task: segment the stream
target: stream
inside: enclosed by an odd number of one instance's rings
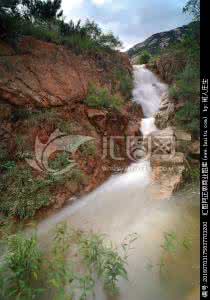
[[[151,182],[151,171],[150,160],[139,160],[130,166],[124,174],[113,176],[93,192],[61,210],[55,215],[50,217],[39,223],[37,232],[44,244],[47,240],[48,232],[59,222],[66,221],[77,228],[105,234],[110,239],[119,245],[126,236],[133,233],[138,233],[138,238],[134,243],[133,248],[129,253],[127,270],[129,280],[119,280],[120,294],[113,298],[106,296],[100,284],[97,284],[94,299],[99,300],[193,300],[198,299],[199,269],[199,193],[198,188],[187,188],[175,194],[169,199],[161,199],[158,195],[161,187]],[[145,116],[141,123],[141,133],[145,136],[158,129],[154,125],[154,113],[158,111],[162,95],[167,92],[168,87],[164,84],[150,71],[143,66],[134,66],[134,81],[133,100],[141,105]],[[172,235],[174,239],[175,249],[164,249],[166,238]]]

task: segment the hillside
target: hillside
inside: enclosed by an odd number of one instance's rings
[[[187,31],[189,27],[190,24],[177,28],[169,31],[168,31],[157,33],[151,36],[144,41],[140,43],[137,44],[128,50],[127,53],[128,54],[130,58],[135,59],[136,56],[140,55],[143,51],[147,50],[150,54],[154,55],[158,54],[161,50],[166,48],[175,43],[181,40]]]

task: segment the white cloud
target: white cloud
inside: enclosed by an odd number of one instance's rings
[[[97,6],[101,6],[105,4],[106,1],[107,3],[107,0],[91,0],[93,4],[95,4]]]
[[[64,11],[64,13],[68,13],[66,12],[71,11],[82,6],[84,2],[84,0],[63,0],[62,3],[62,8]]]

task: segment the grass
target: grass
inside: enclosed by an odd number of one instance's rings
[[[40,276],[41,266],[43,262],[42,259],[42,254],[38,246],[37,240],[35,236],[30,238],[26,238],[20,234],[16,234],[8,237],[7,242],[7,252],[3,264],[1,262],[0,271],[0,283],[1,289],[0,296],[2,293],[3,299],[19,299],[24,300],[35,299],[41,293],[42,289],[33,287],[33,283],[37,281],[38,277]]]
[[[127,278],[126,264],[129,247],[134,240],[129,239],[128,244],[124,244],[122,255],[120,250],[110,242],[102,235],[80,231],[68,226],[65,222],[57,225],[52,234],[51,239],[52,242],[48,245],[47,252],[43,252],[35,234],[30,237],[20,234],[11,235],[5,238],[4,243],[7,250],[0,263],[0,293],[1,299],[16,299],[27,300],[32,299],[37,300],[41,298],[39,297],[52,295],[52,300],[63,299],[76,300],[74,299],[84,300],[93,295],[96,281],[102,281],[107,292],[113,294],[118,292],[117,285],[119,278]],[[78,265],[80,266],[78,272]]]
[[[22,219],[32,217],[35,215],[36,211],[42,207],[49,206],[51,197],[50,189],[52,182],[47,179],[39,179],[34,177],[31,170],[27,167],[21,167],[15,166],[15,167],[2,174],[0,186],[0,190],[2,197],[0,204],[0,212],[1,212],[8,216],[14,216],[18,217]]]
[[[200,179],[200,169],[199,165],[194,165],[190,164],[190,160],[189,159],[189,164],[187,170],[186,168],[184,176],[187,183],[194,183],[198,184]]]
[[[102,278],[103,283],[105,289],[114,294],[118,292],[117,283],[119,277],[127,279],[127,273],[125,267],[125,262],[124,258],[120,256],[114,247],[111,242],[108,246],[104,241],[104,239],[101,235],[94,234],[90,236],[86,235],[82,235],[79,240],[79,252],[84,262],[91,271],[97,273],[98,277]]]
[[[121,109],[123,105],[123,100],[117,96],[115,95],[111,95],[109,91],[105,88],[98,88],[92,84],[91,86],[90,84],[88,95],[85,101],[84,101],[89,107],[98,108],[102,108],[106,109],[117,110],[117,111]]]
[[[59,175],[48,175],[46,174],[38,177],[34,175],[31,168],[26,165],[19,165],[14,161],[8,161],[1,164],[0,168],[2,172],[0,184],[1,199],[0,206],[0,212],[6,216],[17,217],[21,219],[25,219],[33,217],[40,208],[47,207],[53,203],[53,194],[56,187],[66,184],[66,182],[73,184],[75,183],[79,186],[87,183],[88,178],[79,168],[75,166],[66,173]],[[68,153],[62,151],[51,163],[51,167],[57,171],[64,168],[69,164]]]

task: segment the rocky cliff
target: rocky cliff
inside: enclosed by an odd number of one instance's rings
[[[62,46],[37,40],[30,37],[22,39],[14,49],[0,41],[0,99],[18,105],[24,105],[36,107],[44,107],[59,106],[83,100],[86,97],[89,83],[94,82],[107,87],[110,89],[115,87],[116,81],[114,81],[114,71],[123,68],[125,72],[131,73],[131,66],[126,55],[122,54],[118,52],[110,54],[106,53],[98,54],[93,57],[87,56],[77,56],[68,49]]]

